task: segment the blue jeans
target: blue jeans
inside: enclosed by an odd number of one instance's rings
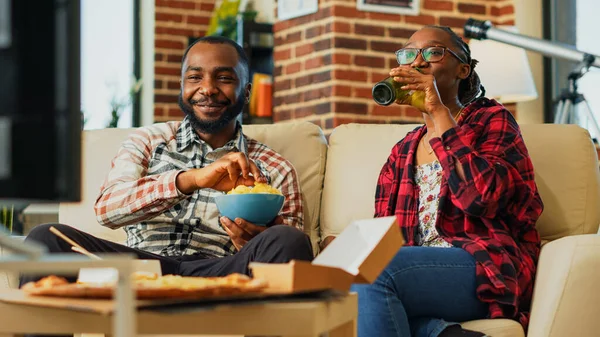
[[[364,285],[354,284],[351,290],[358,293],[359,308],[358,323],[358,337],[436,337],[447,327],[462,321],[485,318],[488,313],[488,305],[480,301],[476,296],[475,260],[469,253],[459,248],[402,247],[373,284]]]

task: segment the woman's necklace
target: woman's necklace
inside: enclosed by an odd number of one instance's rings
[[[422,138],[424,147],[425,145],[425,149],[429,155],[433,153],[433,149],[429,144],[429,149],[427,149],[427,143],[428,145],[430,138],[429,140],[428,133],[423,137]],[[425,141],[426,140],[428,141]]]
[[[463,112],[465,108],[463,105],[463,108],[462,106],[454,117],[453,119],[457,122],[458,122],[458,120],[462,115]]]
[[[428,154],[432,154],[433,153],[433,149],[429,143],[430,140],[429,133],[428,131],[426,134],[422,139],[423,144]],[[454,117],[454,120],[457,121],[463,113],[464,107],[462,107]],[[427,149],[427,148],[429,144],[429,147],[429,149]]]

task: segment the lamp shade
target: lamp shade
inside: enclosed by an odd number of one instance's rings
[[[538,96],[526,52],[524,49],[499,42],[485,39],[481,40],[471,39],[469,44],[472,58],[477,59],[479,62],[475,69],[479,76],[482,84],[485,88],[487,97],[496,99],[503,103],[514,103],[537,99]],[[517,33],[517,29],[512,26],[501,26],[497,28],[511,31]]]

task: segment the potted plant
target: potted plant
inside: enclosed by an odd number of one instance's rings
[[[11,234],[13,233],[14,215],[14,205],[2,205],[0,208],[0,222],[6,231],[7,231]]]
[[[256,17],[258,13],[254,8],[253,0],[249,0],[243,12],[239,12],[239,8],[240,0],[224,0],[220,7],[216,9],[211,20],[207,35],[214,35],[227,37],[235,41],[237,40],[237,29],[238,15],[245,21],[253,21]]]
[[[118,98],[116,92],[112,97],[110,102],[111,108],[111,113],[110,120],[106,128],[118,128],[118,123],[122,113],[122,110],[129,106],[134,100],[136,95],[141,89],[142,83],[142,79],[136,79],[134,75],[133,80],[133,84],[131,87],[127,96],[123,98]]]

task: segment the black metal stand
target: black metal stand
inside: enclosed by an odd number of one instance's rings
[[[577,81],[588,72],[590,67],[596,58],[592,55],[587,54],[582,62],[569,74],[568,79],[569,83],[568,88],[564,90],[555,102],[556,109],[555,114],[554,123],[558,124],[577,123],[577,114],[578,108],[580,113],[579,116],[586,117],[594,131],[593,139],[600,137],[600,127],[593,114],[590,106],[583,94],[578,92],[578,85]]]

